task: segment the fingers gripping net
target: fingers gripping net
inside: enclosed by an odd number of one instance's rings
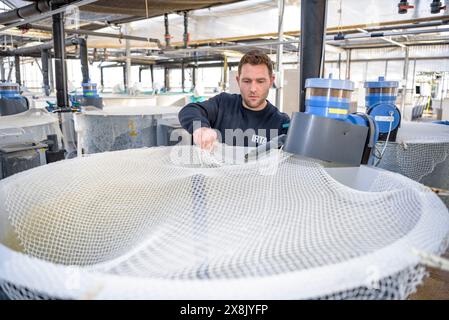
[[[277,150],[262,158],[243,163],[238,149],[221,146],[211,155],[194,147],[184,146],[119,151],[59,162],[18,174],[0,182],[0,222],[4,229],[0,241],[0,282],[8,296],[15,298],[142,298],[175,299],[352,298],[406,298],[422,280],[425,272],[412,248],[439,254],[445,249],[449,226],[449,213],[437,196],[421,185],[397,174],[371,169],[377,175],[360,191],[342,184],[333,178],[323,166],[313,161],[294,157]]]

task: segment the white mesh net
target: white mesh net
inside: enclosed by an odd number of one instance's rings
[[[429,186],[449,190],[449,126],[440,124],[422,123],[404,122],[398,132],[397,142],[388,142],[382,159],[379,164],[379,167],[398,173]],[[443,195],[442,199],[449,205],[449,197]],[[384,148],[384,143],[379,143],[379,149]]]
[[[0,182],[0,285],[10,298],[51,298],[102,299],[126,298],[189,299],[214,299],[387,298],[404,299],[421,283],[425,273],[412,249],[439,254],[446,248],[449,229],[449,213],[438,197],[427,188],[398,174],[366,167],[342,169],[343,175],[338,174],[340,168],[326,168],[314,161],[295,157],[278,150],[246,163],[242,160],[244,149],[221,146],[212,155],[191,146],[176,146],[104,153],[55,163],[18,174]]]
[[[113,151],[146,147],[152,147],[157,145],[157,120],[167,117],[172,117],[176,116],[181,108],[175,107],[137,106],[128,108],[118,107],[106,107],[102,110],[94,108],[86,108],[82,113],[74,114],[75,128],[78,135],[79,147],[87,154],[109,151]]]
[[[48,112],[43,109],[32,109],[18,114],[7,116],[0,116],[0,145],[7,145],[23,143],[39,142],[47,139],[47,135],[54,134],[58,135],[59,147],[62,148],[62,143],[61,139],[62,135],[59,125],[59,121],[57,116]]]

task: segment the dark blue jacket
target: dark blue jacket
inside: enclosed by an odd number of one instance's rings
[[[182,126],[191,134],[198,127],[206,127],[217,129],[221,135],[220,141],[230,145],[245,146],[257,146],[264,143],[276,136],[287,133],[288,124],[290,120],[288,115],[281,112],[269,102],[263,110],[259,111],[253,111],[244,107],[242,103],[242,98],[240,94],[234,94],[222,93],[206,101],[188,104],[179,112],[179,119]],[[240,130],[227,130],[225,129],[242,129]]]

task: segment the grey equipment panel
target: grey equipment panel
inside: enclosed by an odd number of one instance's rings
[[[361,164],[362,156],[367,140],[368,128],[352,124],[339,120],[298,112],[293,114],[285,143],[284,150],[291,153],[308,157],[342,164],[359,166]]]

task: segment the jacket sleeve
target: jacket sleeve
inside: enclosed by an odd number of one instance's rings
[[[287,134],[290,123],[290,118],[286,113],[282,113],[283,116],[281,122],[280,131],[279,129],[280,135],[285,134]]]
[[[193,129],[199,127],[206,127],[213,128],[217,118],[220,103],[221,99],[221,94],[204,101],[205,102],[190,103],[183,107],[179,113],[178,117],[181,125],[186,130],[191,134],[193,133]]]

